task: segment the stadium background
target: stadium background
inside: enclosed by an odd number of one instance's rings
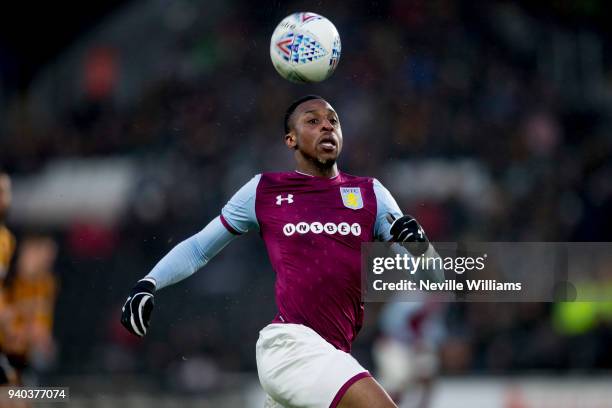
[[[54,269],[60,286],[55,313],[55,348],[33,364],[39,384],[71,386],[74,406],[246,406],[258,398],[253,349],[259,331],[274,315],[273,275],[257,233],[238,240],[195,276],[159,293],[150,335],[143,341],[132,338],[119,325],[119,311],[128,289],[171,247],[205,225],[238,187],[259,171],[292,169],[292,155],[282,144],[282,113],[291,100],[308,92],[324,95],[340,113],[346,143],[339,167],[346,172],[377,177],[391,190],[404,210],[418,218],[432,241],[610,241],[612,202],[611,78],[609,6],[605,1],[478,2],[424,1],[329,2],[170,1],[113,2],[90,15],[68,35],[45,38],[45,31],[25,34],[36,40],[14,39],[24,32],[4,28],[0,51],[0,164],[14,179],[14,201],[7,224],[20,238],[32,232],[52,235],[60,248]],[[612,315],[609,304],[590,304],[569,310],[563,304],[453,304],[446,316],[448,332],[441,349],[441,373],[454,403],[500,389],[485,406],[533,406],[519,395],[542,398],[556,406],[580,406],[572,390],[587,385],[580,398],[582,404],[610,404],[608,371],[612,368]],[[335,76],[321,84],[297,86],[280,79],[269,62],[269,37],[278,20],[298,10],[318,12],[333,20],[342,37],[342,57]],[[354,347],[354,355],[369,368],[379,305],[369,303],[365,326]],[[53,30],[48,20],[39,25],[42,30]],[[60,11],[56,23],[68,20]]]

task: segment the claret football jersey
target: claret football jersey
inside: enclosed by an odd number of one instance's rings
[[[348,352],[363,322],[363,304],[361,300],[361,243],[377,240],[386,241],[390,238],[387,212],[400,217],[401,212],[392,196],[376,179],[340,173],[334,178],[315,177],[294,171],[258,174],[239,190],[222,209],[220,220],[232,234],[243,234],[251,230],[258,230],[265,243],[272,266],[276,274],[275,293],[278,312],[273,321],[279,323],[294,323],[308,326],[337,348]]]

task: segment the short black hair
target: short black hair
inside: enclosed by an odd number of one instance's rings
[[[292,102],[285,112],[284,121],[284,129],[286,134],[290,132],[290,128],[289,124],[290,118],[293,113],[298,106],[307,101],[315,99],[319,99],[324,100],[324,98],[318,95],[310,94],[298,99]]]

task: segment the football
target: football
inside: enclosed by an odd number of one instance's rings
[[[272,34],[270,46],[270,52],[272,63],[276,70],[283,78],[296,83],[320,82],[331,76],[338,64],[341,52],[341,43],[339,33],[331,21],[320,15],[309,12],[300,12],[289,15],[280,22]]]

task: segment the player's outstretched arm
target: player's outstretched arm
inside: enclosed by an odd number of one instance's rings
[[[155,291],[184,279],[188,277],[202,267],[238,235],[233,234],[224,226],[219,217],[217,217],[198,233],[176,245],[167,255],[163,257],[146,277],[138,281],[131,291],[122,309],[121,322],[125,328],[133,334],[141,337],[145,335],[148,329],[154,304],[154,295]]]
[[[154,303],[154,295],[155,291],[185,279],[201,268],[230,242],[238,236],[258,227],[258,223],[255,210],[255,197],[257,188],[261,175],[258,174],[238,190],[221,211],[221,215],[213,220],[201,231],[175,246],[167,255],[162,258],[147,276],[136,284],[130,293],[122,309],[121,321],[128,331],[140,337],[144,336],[148,328]]]

